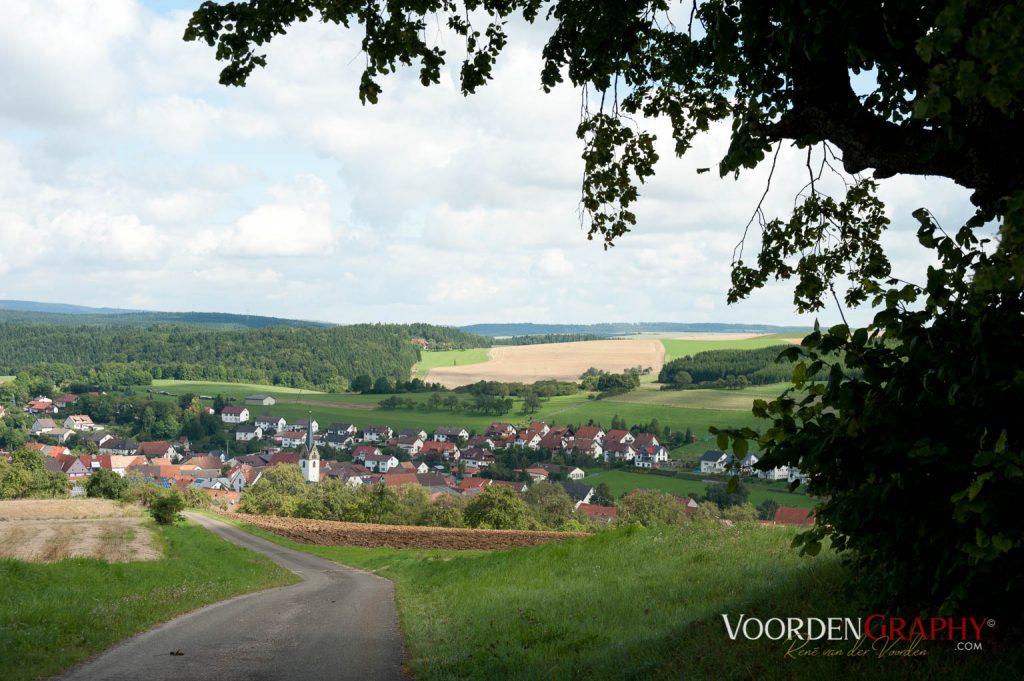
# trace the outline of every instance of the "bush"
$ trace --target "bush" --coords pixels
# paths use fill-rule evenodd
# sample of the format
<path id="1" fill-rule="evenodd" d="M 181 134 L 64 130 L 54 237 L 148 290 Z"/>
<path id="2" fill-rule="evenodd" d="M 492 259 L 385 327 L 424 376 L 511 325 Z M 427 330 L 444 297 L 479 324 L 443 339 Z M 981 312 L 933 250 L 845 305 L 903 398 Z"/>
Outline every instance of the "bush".
<path id="1" fill-rule="evenodd" d="M 502 485 L 493 485 L 486 488 L 468 503 L 464 513 L 465 520 L 470 527 L 496 529 L 531 529 L 534 523 L 528 506 L 512 488 Z"/>
<path id="2" fill-rule="evenodd" d="M 86 492 L 88 497 L 101 498 L 116 500 L 128 498 L 129 485 L 128 481 L 116 473 L 101 468 L 90 475 L 85 485 Z"/>
<path id="3" fill-rule="evenodd" d="M 644 490 L 632 493 L 619 500 L 617 504 L 619 518 L 622 523 L 636 522 L 648 527 L 663 525 L 682 525 L 686 520 L 685 509 L 676 496 L 656 490 Z"/>
<path id="4" fill-rule="evenodd" d="M 212 507 L 212 501 L 210 495 L 200 489 L 192 488 L 188 488 L 184 495 L 185 504 L 188 508 L 207 509 Z"/>
<path id="5" fill-rule="evenodd" d="M 737 522 L 753 522 L 758 520 L 758 512 L 753 505 L 747 503 L 745 504 L 735 505 L 722 510 L 721 519 Z"/>
<path id="6" fill-rule="evenodd" d="M 416 523 L 420 525 L 440 527 L 464 527 L 465 523 L 463 515 L 464 504 L 460 498 L 449 495 L 445 495 L 430 504 L 424 511 Z"/>
<path id="7" fill-rule="evenodd" d="M 153 501 L 163 493 L 164 489 L 152 483 L 145 483 L 140 481 L 130 481 L 128 489 L 127 498 L 129 501 L 140 504 L 147 507 L 151 506 Z"/>
<path id="8" fill-rule="evenodd" d="M 180 513 L 185 507 L 185 499 L 180 492 L 174 489 L 165 492 L 154 499 L 151 504 L 149 511 L 151 515 L 158 524 L 165 525 L 170 525 L 180 519 Z"/>

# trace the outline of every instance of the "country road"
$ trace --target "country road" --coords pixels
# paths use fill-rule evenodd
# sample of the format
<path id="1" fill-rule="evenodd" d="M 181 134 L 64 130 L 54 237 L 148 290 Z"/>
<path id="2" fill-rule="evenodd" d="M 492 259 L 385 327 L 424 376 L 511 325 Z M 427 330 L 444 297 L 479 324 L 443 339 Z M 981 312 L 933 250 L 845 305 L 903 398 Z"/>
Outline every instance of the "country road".
<path id="1" fill-rule="evenodd" d="M 303 577 L 302 583 L 241 596 L 199 609 L 134 637 L 66 672 L 60 680 L 191 681 L 259 681 L 296 680 L 368 681 L 405 679 L 402 670 L 403 649 L 391 581 L 344 567 L 325 559 L 282 547 L 217 520 L 198 514 L 185 515 L 227 540 L 263 554 Z"/>

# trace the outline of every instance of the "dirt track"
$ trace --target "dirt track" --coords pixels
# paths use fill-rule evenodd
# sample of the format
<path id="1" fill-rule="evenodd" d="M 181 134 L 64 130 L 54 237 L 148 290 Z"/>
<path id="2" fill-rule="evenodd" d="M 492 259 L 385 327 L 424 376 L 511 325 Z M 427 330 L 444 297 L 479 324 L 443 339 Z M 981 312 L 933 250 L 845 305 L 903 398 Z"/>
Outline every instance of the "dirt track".
<path id="1" fill-rule="evenodd" d="M 354 546 L 372 548 L 396 548 L 478 550 L 499 550 L 589 536 L 585 533 L 541 532 L 506 530 L 487 530 L 381 525 L 240 514 L 232 514 L 231 517 L 301 543 L 335 546 Z"/>

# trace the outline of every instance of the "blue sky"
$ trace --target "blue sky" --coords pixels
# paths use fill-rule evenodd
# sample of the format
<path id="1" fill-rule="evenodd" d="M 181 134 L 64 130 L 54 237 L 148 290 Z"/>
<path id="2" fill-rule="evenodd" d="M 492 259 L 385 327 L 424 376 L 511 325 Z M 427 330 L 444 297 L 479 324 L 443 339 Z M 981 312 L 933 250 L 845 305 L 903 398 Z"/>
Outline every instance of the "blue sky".
<path id="1" fill-rule="evenodd" d="M 102 306 L 253 313 L 344 322 L 380 321 L 485 322 L 726 321 L 789 324 L 814 320 L 793 314 L 790 286 L 774 285 L 737 305 L 725 305 L 731 253 L 763 189 L 767 169 L 750 172 L 737 181 L 695 171 L 715 164 L 728 145 L 727 126 L 716 127 L 681 161 L 663 144 L 658 175 L 642 192 L 636 229 L 609 252 L 587 239 L 579 218 L 580 142 L 575 138 L 580 94 L 565 86 L 546 96 L 538 87 L 544 28 L 515 26 L 493 83 L 471 98 L 461 97 L 449 70 L 438 87 L 422 88 L 412 71 L 388 77 L 380 105 L 365 108 L 358 103 L 358 35 L 315 23 L 298 27 L 269 47 L 270 67 L 255 73 L 246 89 L 220 87 L 211 48 L 180 40 L 192 3 L 173 0 L 14 0 L 0 29 L 0 57 L 8 78 L 0 95 L 0 296 Z M 910 211 L 925 204 L 948 225 L 963 221 L 967 193 L 945 181 L 898 177 L 882 184 L 894 226 L 886 238 L 897 275 L 920 281 L 929 261 L 914 240 Z M 802 155 L 785 149 L 768 208 L 784 215 L 803 179 Z M 456 61 L 461 53 L 457 40 L 441 35 Z M 662 122 L 649 123 L 663 141 L 671 138 Z M 825 325 L 839 320 L 835 308 L 819 314 Z M 868 321 L 870 310 L 847 312 L 854 322 Z"/>

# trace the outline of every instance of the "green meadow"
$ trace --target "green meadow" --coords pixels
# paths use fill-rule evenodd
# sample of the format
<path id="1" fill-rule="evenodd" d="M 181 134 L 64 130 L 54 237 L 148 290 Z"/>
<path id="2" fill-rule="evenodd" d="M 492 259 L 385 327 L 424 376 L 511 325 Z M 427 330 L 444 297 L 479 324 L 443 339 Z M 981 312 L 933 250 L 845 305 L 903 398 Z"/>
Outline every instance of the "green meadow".
<path id="1" fill-rule="evenodd" d="M 94 559 L 68 559 L 51 563 L 33 563 L 0 558 L 0 681 L 20 681 L 53 675 L 139 632 L 184 613 L 236 595 L 298 581 L 298 577 L 264 557 L 223 540 L 197 525 L 182 523 L 156 529 L 166 557 L 152 561 L 112 563 Z"/>
<path id="2" fill-rule="evenodd" d="M 631 424 L 648 423 L 653 419 L 675 430 L 692 429 L 699 439 L 697 443 L 681 447 L 673 452 L 674 458 L 699 456 L 713 439 L 708 434 L 709 426 L 732 427 L 756 426 L 758 422 L 749 412 L 737 408 L 736 403 L 721 407 L 727 398 L 734 400 L 745 391 L 694 390 L 677 392 L 646 390 L 603 400 L 590 400 L 586 394 L 553 397 L 545 400 L 537 413 L 525 414 L 521 412 L 521 400 L 516 400 L 514 410 L 501 417 L 475 413 L 462 409 L 381 409 L 376 405 L 388 395 L 367 395 L 289 390 L 281 390 L 274 386 L 245 385 L 224 383 L 157 380 L 151 387 L 135 389 L 138 394 L 150 389 L 153 399 L 173 399 L 182 394 L 222 395 L 239 403 L 247 395 L 257 393 L 271 394 L 279 401 L 273 407 L 253 406 L 248 409 L 255 415 L 281 416 L 293 422 L 310 414 L 324 426 L 334 422 L 351 422 L 361 427 L 372 424 L 387 424 L 394 428 L 422 428 L 429 431 L 443 425 L 460 425 L 479 432 L 498 419 L 521 424 L 533 419 L 543 420 L 552 425 L 581 424 L 592 420 L 607 427 L 616 414 Z M 429 394 L 400 394 L 401 398 L 425 404 Z M 750 400 L 764 393 L 765 385 L 750 389 Z M 701 393 L 707 393 L 707 406 L 702 406 Z M 650 393 L 650 398 L 640 397 Z"/>
<path id="3" fill-rule="evenodd" d="M 698 498 L 705 494 L 709 483 L 699 480 L 683 479 L 645 473 L 616 470 L 589 472 L 583 480 L 587 485 L 595 486 L 601 483 L 607 484 L 613 495 L 618 497 L 635 489 L 650 489 L 663 491 L 678 496 L 686 496 Z M 771 498 L 781 506 L 813 507 L 817 501 L 800 492 L 790 492 L 785 482 L 743 482 L 749 493 L 748 501 L 756 506 Z"/>
<path id="4" fill-rule="evenodd" d="M 436 351 L 421 351 L 421 361 L 416 364 L 413 369 L 413 376 L 421 379 L 425 379 L 430 369 L 441 367 L 460 366 L 484 363 L 489 359 L 489 348 L 473 348 L 464 350 Z"/>
<path id="5" fill-rule="evenodd" d="M 762 336 L 745 339 L 717 340 L 661 339 L 665 349 L 665 362 L 681 357 L 691 356 L 699 352 L 715 350 L 750 349 L 756 349 L 787 344 L 791 338 L 802 338 L 801 334 L 774 334 L 767 336 Z"/>
<path id="6" fill-rule="evenodd" d="M 741 523 L 731 527 L 695 521 L 681 528 L 646 529 L 636 526 L 607 531 L 588 538 L 500 552 L 427 551 L 302 545 L 248 526 L 247 530 L 277 543 L 385 576 L 395 582 L 397 604 L 412 675 L 420 681 L 585 679 L 589 681 L 620 679 L 717 681 L 724 680 L 808 681 L 861 679 L 904 680 L 927 678 L 959 680 L 1018 678 L 1024 659 L 1019 648 L 1000 642 L 987 643 L 984 653 L 958 653 L 947 643 L 926 644 L 927 658 L 823 656 L 786 657 L 789 643 L 783 641 L 728 639 L 721 615 L 757 617 L 864 617 L 872 611 L 858 600 L 864 595 L 846 590 L 852 579 L 828 549 L 815 558 L 801 557 L 789 547 L 795 530 Z M 853 643 L 839 642 L 834 647 L 847 651 Z"/>
<path id="7" fill-rule="evenodd" d="M 8 382 L 14 380 L 15 376 L 3 375 L 4 376 L 0 376 L 0 384 Z"/>

